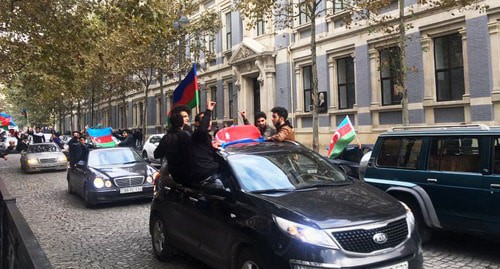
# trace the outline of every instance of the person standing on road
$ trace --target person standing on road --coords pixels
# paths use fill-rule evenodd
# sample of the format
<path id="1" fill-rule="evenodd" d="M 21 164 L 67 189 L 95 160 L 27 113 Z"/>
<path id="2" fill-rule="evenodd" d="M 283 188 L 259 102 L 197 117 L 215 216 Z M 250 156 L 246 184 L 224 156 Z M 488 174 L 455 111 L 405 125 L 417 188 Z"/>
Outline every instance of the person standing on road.
<path id="1" fill-rule="evenodd" d="M 272 121 L 276 129 L 277 133 L 268 138 L 270 140 L 279 141 L 281 142 L 287 140 L 295 141 L 294 131 L 292 126 L 287 119 L 288 113 L 286 109 L 282 107 L 275 107 L 271 110 L 272 114 Z"/>
<path id="2" fill-rule="evenodd" d="M 75 166 L 78 161 L 79 157 L 81 153 L 81 149 L 79 139 L 80 141 L 80 133 L 77 131 L 73 131 L 73 136 L 68 142 L 69 152 L 69 156 L 70 168 L 76 167 Z"/>
<path id="3" fill-rule="evenodd" d="M 46 142 L 44 134 L 40 131 L 40 127 L 36 127 L 35 131 L 32 136 L 33 138 L 33 143 L 41 143 Z"/>
<path id="4" fill-rule="evenodd" d="M 268 124 L 267 121 L 267 117 L 265 113 L 261 111 L 262 112 L 257 112 L 255 115 L 255 125 L 259 130 L 261 134 L 264 138 L 267 138 L 273 136 L 276 132 L 276 130 L 274 126 Z M 250 123 L 246 117 L 246 112 L 241 110 L 240 114 L 242 118 L 245 125 L 250 125 Z"/>

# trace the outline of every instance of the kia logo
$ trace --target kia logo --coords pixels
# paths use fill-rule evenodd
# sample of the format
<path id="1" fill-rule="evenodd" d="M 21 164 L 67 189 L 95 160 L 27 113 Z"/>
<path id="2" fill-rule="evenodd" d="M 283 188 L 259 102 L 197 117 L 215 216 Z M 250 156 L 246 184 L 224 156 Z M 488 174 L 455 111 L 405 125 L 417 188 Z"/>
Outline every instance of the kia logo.
<path id="1" fill-rule="evenodd" d="M 374 242 L 378 244 L 382 244 L 386 243 L 388 239 L 386 234 L 384 233 L 378 233 L 373 236 L 373 238 Z"/>

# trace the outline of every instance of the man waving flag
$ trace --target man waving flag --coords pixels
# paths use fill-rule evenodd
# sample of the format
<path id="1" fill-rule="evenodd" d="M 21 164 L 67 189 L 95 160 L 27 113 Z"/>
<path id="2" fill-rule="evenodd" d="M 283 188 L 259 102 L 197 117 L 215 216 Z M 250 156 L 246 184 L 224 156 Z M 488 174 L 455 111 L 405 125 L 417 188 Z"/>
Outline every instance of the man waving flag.
<path id="1" fill-rule="evenodd" d="M 327 154 L 329 158 L 334 158 L 340 155 L 344 148 L 357 137 L 353 126 L 347 115 L 341 123 L 340 123 L 331 139 Z"/>

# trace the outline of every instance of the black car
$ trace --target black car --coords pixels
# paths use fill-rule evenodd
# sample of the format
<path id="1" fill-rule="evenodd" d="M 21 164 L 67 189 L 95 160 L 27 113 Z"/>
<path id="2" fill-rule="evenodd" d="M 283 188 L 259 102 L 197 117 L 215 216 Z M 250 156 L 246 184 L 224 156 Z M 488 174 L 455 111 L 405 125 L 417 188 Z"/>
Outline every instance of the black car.
<path id="1" fill-rule="evenodd" d="M 150 230 L 154 255 L 160 260 L 166 261 L 176 254 L 178 250 L 193 256 L 214 268 L 394 268 L 422 268 L 421 240 L 414 227 L 414 218 L 408 207 L 377 189 L 359 180 L 353 181 L 326 159 L 315 152 L 295 142 L 263 142 L 231 145 L 218 153 L 221 170 L 220 178 L 204 181 L 199 188 L 189 188 L 176 183 L 166 172 L 165 166 L 160 170 L 161 176 L 155 183 L 155 191 L 150 214 Z"/>
<path id="2" fill-rule="evenodd" d="M 148 198 L 152 198 L 153 194 L 153 178 L 158 174 L 157 170 L 146 163 L 137 152 L 132 149 L 127 147 L 121 148 L 102 148 L 94 149 L 89 151 L 87 163 L 81 161 L 74 167 L 68 169 L 67 177 L 68 187 L 68 194 L 76 193 L 82 196 L 86 207 L 91 207 L 97 204 L 126 200 Z"/>
<path id="3" fill-rule="evenodd" d="M 338 166 L 345 172 L 350 176 L 355 177 L 353 178 L 359 179 L 359 166 L 361 158 L 367 153 L 373 150 L 373 144 L 361 144 L 361 146 L 354 144 L 348 144 L 344 149 L 340 155 L 335 158 L 329 158 L 330 162 Z"/>

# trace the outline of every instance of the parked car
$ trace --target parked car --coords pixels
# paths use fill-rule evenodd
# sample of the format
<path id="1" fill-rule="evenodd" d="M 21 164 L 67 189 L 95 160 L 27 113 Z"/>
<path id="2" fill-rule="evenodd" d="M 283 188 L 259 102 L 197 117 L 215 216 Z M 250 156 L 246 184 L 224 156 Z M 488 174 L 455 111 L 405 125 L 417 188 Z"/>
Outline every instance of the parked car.
<path id="1" fill-rule="evenodd" d="M 379 136 L 369 159 L 359 170 L 365 170 L 364 181 L 381 189 L 408 205 L 415 215 L 417 228 L 425 241 L 429 241 L 431 229 L 440 229 L 492 236 L 500 236 L 500 128 L 477 125 L 475 126 L 456 126 L 428 128 L 412 128 L 390 131 Z"/>
<path id="2" fill-rule="evenodd" d="M 143 146 L 142 153 L 142 157 L 150 162 L 154 165 L 161 165 L 161 160 L 159 159 L 155 159 L 154 156 L 154 152 L 158 145 L 159 145 L 161 138 L 165 135 L 163 134 L 151 134 L 146 141 Z"/>
<path id="3" fill-rule="evenodd" d="M 359 178 L 359 165 L 362 157 L 368 152 L 373 151 L 373 144 L 361 144 L 361 146 L 355 144 L 348 144 L 339 156 L 335 158 L 329 158 L 330 162 L 340 167 L 347 174 L 357 179 Z"/>
<path id="4" fill-rule="evenodd" d="M 414 268 L 422 268 L 421 240 L 414 228 L 414 218 L 409 208 L 383 192 L 359 180 L 353 181 L 326 159 L 315 152 L 298 143 L 292 142 L 262 142 L 258 143 L 235 144 L 227 147 L 217 155 L 220 166 L 220 178 L 204 181 L 199 188 L 189 188 L 175 182 L 167 173 L 166 163 L 160 170 L 160 177 L 155 183 L 155 193 L 151 207 L 150 224 L 153 251 L 158 260 L 167 261 L 179 251 L 193 256 L 214 268 Z"/>
<path id="5" fill-rule="evenodd" d="M 86 207 L 91 207 L 97 204 L 136 199 L 150 199 L 153 195 L 153 178 L 158 171 L 146 163 L 133 149 L 126 147 L 117 147 L 115 148 L 99 148 L 90 150 L 88 156 L 88 162 L 81 161 L 73 168 L 69 168 L 67 176 L 68 190 L 68 194 L 76 193 L 84 198 L 84 203 Z"/>
<path id="6" fill-rule="evenodd" d="M 67 159 L 61 150 L 58 145 L 53 142 L 47 143 L 40 143 L 28 145 L 27 151 L 22 151 L 20 159 L 21 169 L 27 173 L 36 171 L 51 170 L 67 170 Z"/>

